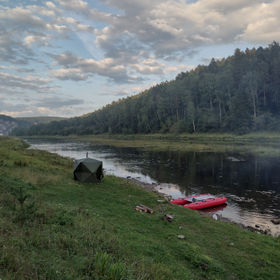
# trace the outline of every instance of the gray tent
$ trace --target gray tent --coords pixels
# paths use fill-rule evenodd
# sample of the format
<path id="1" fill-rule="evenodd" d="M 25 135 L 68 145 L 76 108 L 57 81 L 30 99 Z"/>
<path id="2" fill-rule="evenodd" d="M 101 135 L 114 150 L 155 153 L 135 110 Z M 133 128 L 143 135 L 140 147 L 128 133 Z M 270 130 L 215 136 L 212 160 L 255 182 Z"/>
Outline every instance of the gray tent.
<path id="1" fill-rule="evenodd" d="M 93 159 L 89 158 L 85 158 L 83 159 L 75 160 L 74 171 L 74 179 L 79 181 L 88 183 L 93 182 L 99 182 L 103 178 L 103 174 L 102 161 L 100 161 Z"/>

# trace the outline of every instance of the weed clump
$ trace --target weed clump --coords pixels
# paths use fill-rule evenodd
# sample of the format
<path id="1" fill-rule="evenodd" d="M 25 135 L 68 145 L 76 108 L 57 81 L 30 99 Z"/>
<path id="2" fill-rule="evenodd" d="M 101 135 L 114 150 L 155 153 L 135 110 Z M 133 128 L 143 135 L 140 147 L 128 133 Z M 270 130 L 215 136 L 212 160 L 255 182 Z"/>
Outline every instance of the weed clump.
<path id="1" fill-rule="evenodd" d="M 26 167 L 28 164 L 25 162 L 20 160 L 16 160 L 15 162 L 14 160 L 14 165 L 20 167 Z"/>
<path id="2" fill-rule="evenodd" d="M 19 208 L 16 204 L 15 207 L 15 217 L 14 222 L 19 222 L 22 227 L 27 220 L 32 221 L 34 218 L 36 211 L 35 202 L 33 201 L 27 201 L 27 199 L 32 197 L 28 194 L 27 194 L 23 187 L 19 187 L 18 189 L 14 190 L 15 201 L 19 204 Z"/>
<path id="3" fill-rule="evenodd" d="M 115 261 L 113 257 L 105 252 L 97 252 L 94 257 L 94 266 L 93 264 L 94 271 L 93 273 L 96 278 L 96 279 L 109 280 L 113 279 L 116 280 L 123 280 L 127 279 L 128 275 L 128 272 L 125 264 L 121 262 Z"/>

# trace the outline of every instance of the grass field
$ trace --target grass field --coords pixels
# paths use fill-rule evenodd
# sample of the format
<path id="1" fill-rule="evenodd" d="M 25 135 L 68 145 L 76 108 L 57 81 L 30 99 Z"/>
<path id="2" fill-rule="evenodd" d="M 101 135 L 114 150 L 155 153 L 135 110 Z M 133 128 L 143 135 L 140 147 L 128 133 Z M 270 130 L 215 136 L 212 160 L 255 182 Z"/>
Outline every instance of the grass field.
<path id="1" fill-rule="evenodd" d="M 101 184 L 80 184 L 73 180 L 72 168 L 73 162 L 69 159 L 45 152 L 27 149 L 27 145 L 22 140 L 0 137 L 0 279 L 97 279 L 110 280 L 133 279 L 144 280 L 161 279 L 179 280 L 190 279 L 260 279 L 280 279 L 279 263 L 280 259 L 280 239 L 251 232 L 240 228 L 234 225 L 216 221 L 197 212 L 166 203 L 158 203 L 159 194 L 149 192 L 125 180 L 107 175 Z M 135 205 L 144 204 L 154 209 L 154 214 L 135 212 Z M 166 214 L 172 214 L 176 218 L 170 223 L 161 219 Z M 178 235 L 184 235 L 185 239 L 178 239 Z"/>

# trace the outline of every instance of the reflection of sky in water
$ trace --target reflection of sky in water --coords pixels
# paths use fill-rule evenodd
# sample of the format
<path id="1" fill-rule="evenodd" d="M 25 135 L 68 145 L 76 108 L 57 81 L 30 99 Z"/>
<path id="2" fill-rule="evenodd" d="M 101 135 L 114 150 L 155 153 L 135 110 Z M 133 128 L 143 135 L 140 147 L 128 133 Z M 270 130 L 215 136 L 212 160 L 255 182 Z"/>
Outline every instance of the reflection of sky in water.
<path id="1" fill-rule="evenodd" d="M 271 225 L 271 219 L 276 217 L 272 215 L 259 213 L 255 211 L 246 210 L 244 211 L 237 203 L 230 200 L 228 204 L 220 207 L 213 208 L 202 210 L 213 214 L 215 213 L 225 218 L 238 223 L 243 224 L 247 226 L 255 227 L 256 225 L 260 227 L 260 229 L 265 230 L 269 229 L 273 235 L 279 235 L 280 231 L 280 226 Z M 166 184 L 164 183 L 157 186 L 156 188 L 159 192 L 170 195 L 175 199 L 183 197 L 184 195 L 195 194 L 199 194 L 196 192 L 191 191 L 182 193 L 179 189 L 177 185 L 173 184 Z M 230 197 L 231 195 L 229 194 L 225 197 Z"/>
<path id="2" fill-rule="evenodd" d="M 246 212 L 235 203 L 231 202 L 228 206 L 219 211 L 215 212 L 221 215 L 221 216 L 229 219 L 238 223 L 243 224 L 248 225 L 254 228 L 258 227 L 263 230 L 270 229 L 271 233 L 274 235 L 279 235 L 280 231 L 280 230 L 279 226 L 275 226 L 271 224 L 271 219 L 276 218 L 272 215 L 259 213 L 255 211 L 246 210 Z"/>
<path id="3" fill-rule="evenodd" d="M 279 202 L 279 196 L 272 192 L 251 190 L 244 188 L 242 193 L 235 193 L 233 188 L 220 187 L 217 185 L 212 185 L 202 182 L 198 185 L 194 186 L 186 185 L 185 177 L 180 178 L 180 174 L 172 171 L 177 168 L 172 157 L 165 160 L 156 156 L 150 157 L 141 153 L 137 153 L 127 150 L 122 154 L 123 150 L 118 150 L 107 147 L 93 146 L 89 143 L 73 142 L 41 142 L 37 140 L 27 140 L 32 143 L 31 148 L 34 148 L 56 153 L 62 156 L 73 158 L 73 159 L 84 158 L 88 151 L 88 156 L 102 161 L 104 169 L 106 173 L 126 178 L 127 177 L 134 178 L 146 183 L 157 183 L 156 187 L 158 191 L 176 198 L 191 194 L 200 193 L 212 193 L 223 194 L 229 198 L 228 204 L 225 208 L 208 210 L 212 213 L 216 213 L 235 222 L 251 226 L 260 225 L 261 230 L 269 228 L 274 235 L 279 235 L 280 231 L 280 225 L 273 225 L 270 219 L 277 218 L 280 214 L 280 210 L 277 206 Z M 240 199 L 248 198 L 252 197 L 256 198 L 256 195 L 261 196 L 261 198 L 267 205 L 264 211 L 252 203 L 246 202 L 241 204 Z M 159 166 L 167 166 L 170 174 L 162 173 L 158 174 L 156 171 Z M 158 184 L 156 180 L 160 180 L 162 183 Z M 166 177 L 167 183 L 163 183 Z M 151 172 L 146 171 L 151 169 Z M 202 173 L 201 178 L 204 178 Z M 145 172 L 150 174 L 144 174 Z"/>
<path id="4" fill-rule="evenodd" d="M 136 166 L 137 161 L 135 159 L 128 162 L 121 161 L 116 154 L 109 151 L 102 149 L 98 150 L 94 150 L 88 144 L 82 143 L 35 143 L 30 147 L 35 149 L 46 150 L 58 154 L 65 157 L 69 157 L 75 159 L 85 158 L 88 151 L 88 157 L 94 158 L 103 162 L 103 166 L 105 173 L 115 175 L 124 178 L 129 177 L 134 178 L 146 183 L 157 183 L 150 176 L 142 174 L 140 168 Z"/>
<path id="5" fill-rule="evenodd" d="M 175 199 L 180 198 L 188 194 L 184 190 L 183 192 L 180 190 L 178 185 L 169 183 L 162 183 L 157 186 L 156 187 L 157 191 L 159 191 L 161 193 L 166 194 L 170 196 Z"/>

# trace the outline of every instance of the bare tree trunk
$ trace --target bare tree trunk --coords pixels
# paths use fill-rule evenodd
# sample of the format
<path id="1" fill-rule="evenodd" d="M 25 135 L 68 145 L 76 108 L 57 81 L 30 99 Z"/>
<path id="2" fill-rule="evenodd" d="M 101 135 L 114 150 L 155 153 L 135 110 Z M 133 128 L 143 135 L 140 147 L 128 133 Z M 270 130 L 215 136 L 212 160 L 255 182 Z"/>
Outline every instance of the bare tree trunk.
<path id="1" fill-rule="evenodd" d="M 177 122 L 179 120 L 179 116 L 178 107 L 178 98 L 176 95 L 176 112 Z"/>
<path id="2" fill-rule="evenodd" d="M 210 98 L 210 111 L 213 111 L 213 105 L 211 95 Z"/>
<path id="3" fill-rule="evenodd" d="M 266 106 L 266 95 L 265 86 L 264 84 L 263 91 L 263 98 L 264 106 Z"/>
<path id="4" fill-rule="evenodd" d="M 192 120 L 193 128 L 193 132 L 197 131 L 196 130 L 194 119 Z"/>
<path id="5" fill-rule="evenodd" d="M 257 116 L 256 101 L 256 96 L 255 92 L 251 92 L 252 97 L 253 109 L 253 114 L 255 120 Z"/>
<path id="6" fill-rule="evenodd" d="M 219 99 L 219 118 L 220 126 L 222 121 L 222 115 L 221 106 L 221 102 Z"/>

